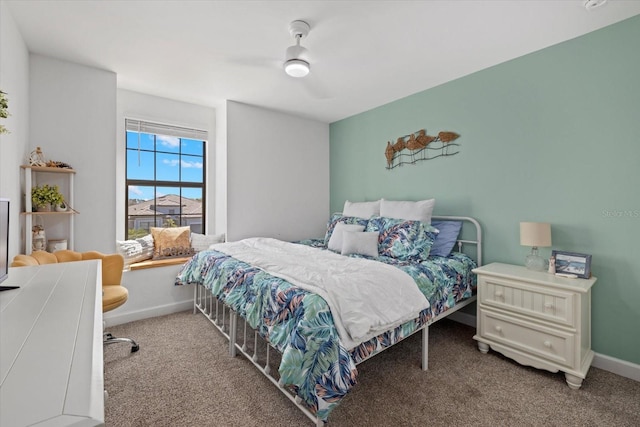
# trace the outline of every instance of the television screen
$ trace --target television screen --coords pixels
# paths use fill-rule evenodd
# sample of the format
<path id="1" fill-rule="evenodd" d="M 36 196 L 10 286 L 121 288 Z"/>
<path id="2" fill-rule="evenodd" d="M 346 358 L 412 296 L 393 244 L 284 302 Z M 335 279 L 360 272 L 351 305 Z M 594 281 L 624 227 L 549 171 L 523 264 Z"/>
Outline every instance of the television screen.
<path id="1" fill-rule="evenodd" d="M 7 199 L 0 198 L 0 283 L 7 279 L 8 275 L 8 268 L 9 264 L 8 260 L 9 248 L 8 249 L 9 241 L 9 200 Z"/>

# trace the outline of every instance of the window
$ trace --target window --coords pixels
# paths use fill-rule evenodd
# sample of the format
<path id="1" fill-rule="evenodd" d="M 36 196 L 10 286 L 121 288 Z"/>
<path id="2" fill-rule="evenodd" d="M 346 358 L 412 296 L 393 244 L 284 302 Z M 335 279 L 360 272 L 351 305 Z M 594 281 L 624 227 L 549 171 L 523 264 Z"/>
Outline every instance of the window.
<path id="1" fill-rule="evenodd" d="M 130 119 L 126 119 L 126 193 L 127 205 L 126 238 L 131 239 L 140 237 L 150 233 L 150 227 L 167 227 L 190 226 L 193 232 L 204 233 L 205 225 L 205 173 L 207 132 L 203 131 Z"/>

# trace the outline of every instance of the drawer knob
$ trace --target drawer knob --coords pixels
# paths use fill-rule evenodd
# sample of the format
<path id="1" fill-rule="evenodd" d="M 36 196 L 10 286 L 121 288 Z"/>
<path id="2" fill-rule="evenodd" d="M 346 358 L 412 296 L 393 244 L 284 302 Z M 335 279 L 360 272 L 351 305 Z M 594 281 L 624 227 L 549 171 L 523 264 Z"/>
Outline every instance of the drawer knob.
<path id="1" fill-rule="evenodd" d="M 552 345 L 550 341 L 544 341 L 544 343 L 543 343 L 545 347 L 550 348 L 551 348 Z"/>
<path id="2" fill-rule="evenodd" d="M 496 324 L 495 329 L 497 332 L 502 332 L 502 330 L 501 326 L 497 325 Z"/>
<path id="3" fill-rule="evenodd" d="M 504 295 L 502 291 L 496 291 L 495 293 L 495 297 L 500 298 L 502 298 Z"/>
<path id="4" fill-rule="evenodd" d="M 547 309 L 551 309 L 555 306 L 553 304 L 548 302 L 549 303 L 545 303 L 544 306 Z"/>

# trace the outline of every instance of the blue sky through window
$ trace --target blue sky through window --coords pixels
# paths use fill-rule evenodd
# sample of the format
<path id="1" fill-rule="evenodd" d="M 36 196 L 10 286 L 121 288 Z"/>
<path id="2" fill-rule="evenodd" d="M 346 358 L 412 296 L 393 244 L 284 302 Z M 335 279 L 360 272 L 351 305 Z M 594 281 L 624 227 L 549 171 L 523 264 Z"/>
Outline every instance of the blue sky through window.
<path id="1" fill-rule="evenodd" d="M 126 155 L 127 169 L 127 179 L 134 180 L 167 181 L 176 183 L 176 187 L 157 187 L 155 196 L 162 196 L 168 194 L 180 194 L 180 182 L 203 183 L 203 141 L 161 135 L 157 135 L 127 131 L 127 151 Z M 129 185 L 129 198 L 147 200 L 154 198 L 154 188 L 150 186 L 137 186 Z M 182 188 L 182 196 L 194 199 L 202 199 L 202 190 L 198 188 Z"/>

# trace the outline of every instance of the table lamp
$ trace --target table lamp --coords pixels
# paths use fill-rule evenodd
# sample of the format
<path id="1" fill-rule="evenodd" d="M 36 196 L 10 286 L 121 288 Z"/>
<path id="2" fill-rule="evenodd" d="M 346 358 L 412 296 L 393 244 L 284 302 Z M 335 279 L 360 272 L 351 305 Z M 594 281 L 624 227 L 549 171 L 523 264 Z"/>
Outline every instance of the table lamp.
<path id="1" fill-rule="evenodd" d="M 546 263 L 547 261 L 538 255 L 538 247 L 551 247 L 551 229 L 549 223 L 521 222 L 520 225 L 520 244 L 524 246 L 531 246 L 532 248 L 531 254 L 527 255 L 525 262 L 525 266 L 529 269 L 539 271 L 545 271 L 547 268 Z"/>

